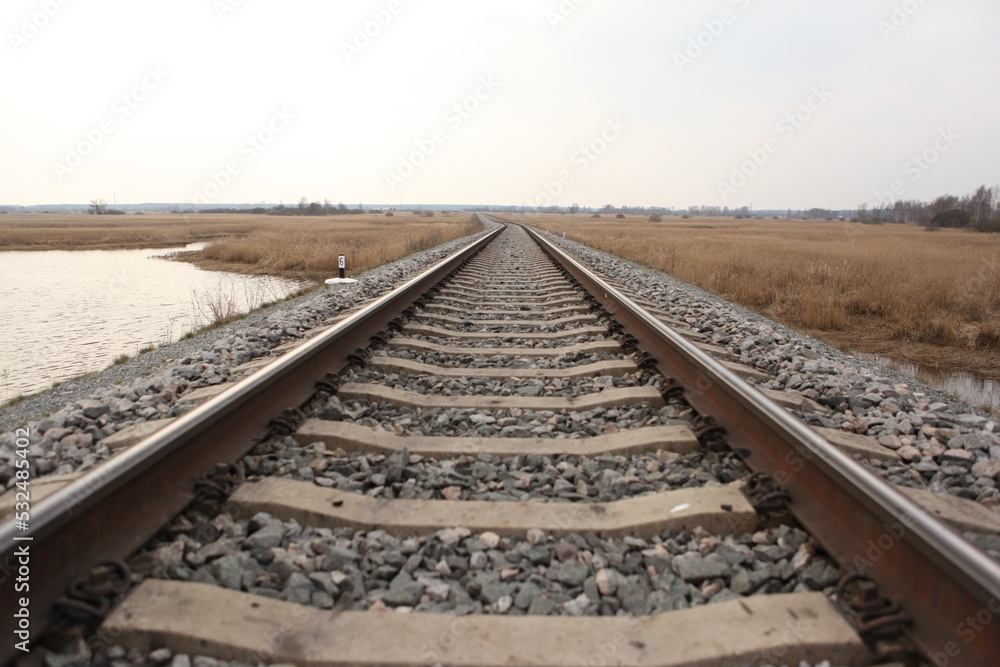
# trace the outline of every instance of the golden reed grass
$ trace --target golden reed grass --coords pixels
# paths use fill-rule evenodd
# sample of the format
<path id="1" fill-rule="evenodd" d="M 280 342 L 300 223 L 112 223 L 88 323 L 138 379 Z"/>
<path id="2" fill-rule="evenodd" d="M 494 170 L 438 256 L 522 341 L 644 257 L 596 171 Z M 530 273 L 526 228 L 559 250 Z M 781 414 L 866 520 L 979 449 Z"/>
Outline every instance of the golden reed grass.
<path id="1" fill-rule="evenodd" d="M 681 218 L 667 215 L 661 223 L 650 223 L 646 217 L 629 216 L 625 220 L 564 215 L 527 215 L 514 218 L 672 275 L 842 347 L 896 356 L 907 361 L 974 371 L 987 376 L 1000 376 L 1000 235 L 946 229 L 928 234 L 923 228 L 893 224 L 874 226 L 845 222 L 787 220 L 736 220 L 729 218 Z"/>
<path id="2" fill-rule="evenodd" d="M 345 253 L 349 275 L 354 275 L 421 250 L 483 230 L 482 224 L 471 222 L 469 215 L 460 213 L 432 218 L 397 212 L 392 218 L 374 214 L 306 217 L 289 217 L 267 216 L 265 223 L 243 236 L 226 238 L 211 242 L 195 259 L 250 268 L 255 272 L 318 280 L 337 276 L 338 271 L 338 254 Z"/>
<path id="3" fill-rule="evenodd" d="M 209 242 L 205 250 L 184 254 L 183 259 L 208 269 L 283 276 L 319 281 L 337 275 L 339 253 L 346 253 L 349 271 L 356 274 L 424 249 L 483 230 L 465 213 L 437 214 L 433 217 L 396 211 L 393 217 L 378 214 L 295 217 L 243 214 L 159 214 L 108 216 L 93 216 L 85 214 L 0 214 L 0 250 L 105 249 L 176 246 L 201 241 Z"/>
<path id="4" fill-rule="evenodd" d="M 84 214 L 0 214 L 0 250 L 69 250 L 162 247 L 180 245 L 220 236 L 246 233 L 256 227 L 259 216 L 244 216 L 163 214 L 95 216 Z"/>

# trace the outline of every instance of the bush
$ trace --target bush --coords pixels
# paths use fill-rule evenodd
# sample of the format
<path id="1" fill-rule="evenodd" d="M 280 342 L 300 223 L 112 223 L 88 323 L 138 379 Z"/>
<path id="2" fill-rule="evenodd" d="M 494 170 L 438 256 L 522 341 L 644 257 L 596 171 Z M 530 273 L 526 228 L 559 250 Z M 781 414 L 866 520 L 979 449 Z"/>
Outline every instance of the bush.
<path id="1" fill-rule="evenodd" d="M 655 215 L 653 215 L 649 216 L 649 222 L 655 223 L 662 222 L 662 216 L 653 214 Z"/>
<path id="2" fill-rule="evenodd" d="M 620 213 L 616 215 L 617 220 L 618 219 L 625 219 L 626 217 L 624 214 Z"/>
<path id="3" fill-rule="evenodd" d="M 599 213 L 595 213 L 590 216 L 593 218 L 601 218 L 601 216 Z"/>
<path id="4" fill-rule="evenodd" d="M 945 227 L 964 228 L 969 226 L 971 218 L 967 212 L 960 209 L 953 209 L 935 215 L 929 222 L 929 227 Z"/>
<path id="5" fill-rule="evenodd" d="M 385 217 L 394 217 L 394 213 L 392 211 L 388 211 L 385 213 Z"/>
<path id="6" fill-rule="evenodd" d="M 689 215 L 681 215 L 682 219 L 690 219 L 691 216 Z"/>
<path id="7" fill-rule="evenodd" d="M 433 211 L 428 211 L 423 214 L 424 217 L 434 217 L 434 215 L 435 215 Z"/>
<path id="8" fill-rule="evenodd" d="M 1000 219 L 993 219 L 995 220 L 985 221 L 976 226 L 977 231 L 989 233 L 1000 233 Z"/>

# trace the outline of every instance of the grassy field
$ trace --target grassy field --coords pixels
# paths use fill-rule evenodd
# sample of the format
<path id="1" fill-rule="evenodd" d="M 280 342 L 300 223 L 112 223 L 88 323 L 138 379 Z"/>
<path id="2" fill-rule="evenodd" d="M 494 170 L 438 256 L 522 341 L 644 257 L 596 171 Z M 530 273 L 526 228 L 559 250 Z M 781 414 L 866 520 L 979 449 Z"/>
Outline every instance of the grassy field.
<path id="1" fill-rule="evenodd" d="M 875 353 L 943 370 L 971 372 L 992 379 L 1000 379 L 1000 235 L 951 230 L 928 232 L 922 228 L 900 225 L 868 226 L 850 222 L 664 217 L 661 223 L 650 223 L 646 217 L 630 216 L 623 220 L 609 216 L 525 215 L 512 218 L 556 233 L 675 276 L 844 349 Z"/>
<path id="2" fill-rule="evenodd" d="M 482 224 L 472 221 L 470 214 L 456 213 L 447 216 L 439 213 L 433 218 L 397 212 L 393 218 L 375 214 L 363 215 L 344 215 L 309 218 L 267 216 L 265 222 L 245 235 L 212 241 L 203 251 L 192 254 L 191 259 L 203 267 L 317 280 L 336 276 L 338 272 L 338 253 L 347 255 L 348 275 L 354 275 L 424 249 L 483 230 Z"/>
<path id="3" fill-rule="evenodd" d="M 84 214 L 0 214 L 0 250 L 80 250 L 169 247 L 230 235 L 247 233 L 259 225 L 261 216 L 192 215 L 164 214 L 95 216 Z"/>
<path id="4" fill-rule="evenodd" d="M 72 250 L 170 247 L 195 242 L 209 242 L 205 250 L 184 255 L 183 259 L 207 269 L 272 275 L 318 281 L 338 274 L 337 254 L 346 253 L 349 272 L 355 274 L 438 244 L 482 230 L 466 213 L 436 214 L 433 218 L 406 212 L 396 212 L 392 218 L 380 214 L 296 217 L 243 214 L 159 214 L 107 216 L 93 216 L 85 214 L 0 214 L 0 250 Z"/>

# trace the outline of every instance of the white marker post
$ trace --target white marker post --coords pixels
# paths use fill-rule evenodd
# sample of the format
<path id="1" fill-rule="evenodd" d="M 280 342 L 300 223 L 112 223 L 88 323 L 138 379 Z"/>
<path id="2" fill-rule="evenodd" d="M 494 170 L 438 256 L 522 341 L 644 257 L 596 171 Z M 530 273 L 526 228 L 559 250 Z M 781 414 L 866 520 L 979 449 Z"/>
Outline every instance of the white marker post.
<path id="1" fill-rule="evenodd" d="M 340 254 L 338 260 L 339 274 L 339 278 L 330 279 L 326 280 L 325 283 L 332 286 L 339 285 L 352 284 L 357 282 L 357 280 L 346 278 L 346 258 L 344 254 Z"/>

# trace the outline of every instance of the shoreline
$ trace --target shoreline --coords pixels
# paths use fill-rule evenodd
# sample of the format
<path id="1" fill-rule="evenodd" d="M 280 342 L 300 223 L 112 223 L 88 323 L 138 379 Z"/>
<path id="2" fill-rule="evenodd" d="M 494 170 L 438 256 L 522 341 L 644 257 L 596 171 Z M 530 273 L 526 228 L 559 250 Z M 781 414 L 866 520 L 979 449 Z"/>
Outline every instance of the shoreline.
<path id="1" fill-rule="evenodd" d="M 318 309 L 321 303 L 340 299 L 332 296 L 338 291 L 321 285 L 306 294 L 269 305 L 215 328 L 134 356 L 124 363 L 113 365 L 27 396 L 14 405 L 0 406 L 0 434 L 46 418 L 67 406 L 100 395 L 108 395 L 115 387 L 138 380 L 144 380 L 212 347 L 214 343 L 256 327 L 265 329 L 272 317 L 293 316 L 302 308 L 304 312 Z M 356 277 L 360 282 L 355 292 L 363 298 L 382 291 L 426 268 L 465 239 L 464 237 L 407 256 L 361 273 Z"/>
<path id="2" fill-rule="evenodd" d="M 156 241 L 144 241 L 128 242 L 118 241 L 103 243 L 74 244 L 70 243 L 47 243 L 0 246 L 0 253 L 7 252 L 82 251 L 98 251 L 102 250 L 113 251 L 118 250 L 169 249 L 174 248 L 181 249 L 190 244 L 205 242 L 225 237 L 227 235 L 214 235 L 210 236 L 193 236 L 186 240 Z"/>
<path id="3" fill-rule="evenodd" d="M 820 340 L 849 354 L 871 354 L 888 358 L 897 363 L 915 365 L 928 372 L 942 374 L 967 374 L 981 380 L 1000 381 L 1000 355 L 989 355 L 984 358 L 983 353 L 960 346 L 943 346 L 905 341 L 894 342 L 882 340 L 871 340 L 864 337 L 862 328 L 854 331 L 831 331 L 798 329 L 801 333 Z M 796 328 L 786 324 L 790 328 Z"/>
<path id="4" fill-rule="evenodd" d="M 978 380 L 1000 381 L 1000 354 L 989 354 L 963 346 L 945 346 L 901 340 L 895 342 L 877 336 L 878 322 L 860 322 L 848 330 L 827 330 L 798 327 L 772 314 L 753 311 L 792 330 L 825 343 L 847 354 L 871 354 L 891 359 L 894 363 L 915 365 L 930 373 L 941 374 L 967 374 Z M 174 249 L 178 251 L 164 255 L 166 260 L 186 262 L 206 271 L 232 273 L 249 276 L 264 276 L 314 282 L 318 288 L 321 284 L 310 271 L 273 269 L 262 263 L 252 264 L 207 258 L 199 251 L 182 251 L 186 245 L 229 236 L 228 235 L 191 235 L 190 240 L 167 243 L 132 243 L 112 242 L 82 246 L 69 244 L 23 247 L 0 247 L 0 253 L 7 251 L 94 250 Z M 735 303 L 725 296 L 708 292 L 721 299 Z M 642 268 L 656 271 L 651 266 Z"/>

